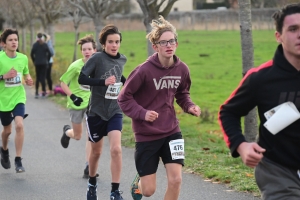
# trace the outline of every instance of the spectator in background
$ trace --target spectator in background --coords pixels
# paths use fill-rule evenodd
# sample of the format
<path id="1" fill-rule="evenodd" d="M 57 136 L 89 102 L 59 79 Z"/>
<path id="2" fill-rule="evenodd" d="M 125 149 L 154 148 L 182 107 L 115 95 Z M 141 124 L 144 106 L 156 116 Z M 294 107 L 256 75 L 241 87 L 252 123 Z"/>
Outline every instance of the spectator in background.
<path id="1" fill-rule="evenodd" d="M 51 74 L 53 62 L 53 58 L 55 51 L 54 53 L 54 49 L 50 35 L 46 34 L 44 34 L 45 39 L 46 37 L 46 42 L 50 51 L 52 55 L 49 61 L 48 66 L 46 72 L 46 78 L 49 91 L 49 94 L 53 95 L 53 84 Z"/>
<path id="2" fill-rule="evenodd" d="M 46 97 L 46 86 L 45 82 L 46 76 L 46 72 L 49 62 L 50 59 L 53 55 L 49 49 L 48 45 L 45 42 L 45 38 L 42 33 L 38 33 L 37 36 L 37 40 L 33 45 L 31 52 L 31 58 L 35 66 L 36 73 L 36 77 L 35 90 L 36 88 L 35 94 L 35 98 L 39 98 L 39 83 L 41 83 L 42 87 L 42 97 Z"/>

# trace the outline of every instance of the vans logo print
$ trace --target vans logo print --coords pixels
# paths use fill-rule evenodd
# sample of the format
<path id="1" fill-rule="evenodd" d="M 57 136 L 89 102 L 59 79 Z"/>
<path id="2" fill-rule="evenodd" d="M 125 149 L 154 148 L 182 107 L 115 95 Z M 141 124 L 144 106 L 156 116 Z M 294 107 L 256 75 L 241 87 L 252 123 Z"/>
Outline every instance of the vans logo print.
<path id="1" fill-rule="evenodd" d="M 179 76 L 165 76 L 161 78 L 160 78 L 158 82 L 155 78 L 153 79 L 156 90 L 173 88 L 177 88 L 179 86 L 181 79 L 181 77 Z"/>

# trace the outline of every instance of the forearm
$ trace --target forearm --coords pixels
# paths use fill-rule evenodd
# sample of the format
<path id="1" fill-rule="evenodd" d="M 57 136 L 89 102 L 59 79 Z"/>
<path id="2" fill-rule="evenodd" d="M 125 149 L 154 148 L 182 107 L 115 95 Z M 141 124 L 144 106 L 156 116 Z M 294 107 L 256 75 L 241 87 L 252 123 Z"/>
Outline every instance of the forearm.
<path id="1" fill-rule="evenodd" d="M 68 85 L 63 82 L 61 82 L 61 87 L 63 90 L 67 95 L 68 96 L 69 96 L 73 93 L 72 92 L 69 88 Z"/>
<path id="2" fill-rule="evenodd" d="M 80 73 L 80 75 L 78 79 L 78 83 L 81 84 L 93 86 L 105 86 L 105 80 L 101 80 L 97 78 L 91 78 L 87 76 L 82 73 Z"/>

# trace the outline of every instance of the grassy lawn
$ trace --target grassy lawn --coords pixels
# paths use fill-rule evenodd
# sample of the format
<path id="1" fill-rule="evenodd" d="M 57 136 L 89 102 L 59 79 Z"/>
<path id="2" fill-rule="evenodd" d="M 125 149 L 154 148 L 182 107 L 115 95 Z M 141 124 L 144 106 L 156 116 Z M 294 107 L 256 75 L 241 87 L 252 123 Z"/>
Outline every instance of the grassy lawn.
<path id="1" fill-rule="evenodd" d="M 217 113 L 220 106 L 238 84 L 242 76 L 242 68 L 240 38 L 240 33 L 237 31 L 179 31 L 179 45 L 176 54 L 189 66 L 192 80 L 191 95 L 192 100 L 202 108 L 202 116 L 199 119 L 184 113 L 177 105 L 176 110 L 180 121 L 180 125 L 185 141 L 186 160 L 185 171 L 198 174 L 204 178 L 217 182 L 229 184 L 232 189 L 253 193 L 255 195 L 260 195 L 255 183 L 254 178 L 253 170 L 243 165 L 240 158 L 234 160 L 230 155 L 229 150 L 226 146 L 219 126 L 217 122 Z M 121 47 L 120 52 L 126 55 L 128 59 L 124 72 L 125 78 L 139 64 L 145 61 L 147 55 L 145 33 L 144 31 L 123 32 L 123 41 Z M 59 83 L 58 79 L 72 61 L 74 33 L 57 33 L 55 49 L 56 53 L 53 68 L 53 76 L 55 85 Z M 253 31 L 255 67 L 272 58 L 277 45 L 274 36 L 274 31 Z M 122 140 L 122 145 L 132 147 L 134 146 L 134 138 L 131 128 L 131 120 L 125 116 Z M 65 97 L 57 96 L 50 98 L 65 106 Z M 84 36 L 87 33 L 81 33 L 80 37 Z M 30 72 L 34 74 L 33 67 Z"/>

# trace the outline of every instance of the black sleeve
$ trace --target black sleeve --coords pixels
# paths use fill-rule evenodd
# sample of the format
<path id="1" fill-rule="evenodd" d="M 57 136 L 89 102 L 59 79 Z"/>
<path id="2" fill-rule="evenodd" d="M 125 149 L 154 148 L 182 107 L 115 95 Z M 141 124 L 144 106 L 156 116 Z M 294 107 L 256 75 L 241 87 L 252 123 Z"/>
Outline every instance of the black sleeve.
<path id="1" fill-rule="evenodd" d="M 124 85 L 126 81 L 126 77 L 125 79 L 124 75 L 122 75 L 121 80 L 121 81 L 123 84 Z"/>
<path id="2" fill-rule="evenodd" d="M 78 79 L 78 83 L 81 84 L 93 86 L 105 86 L 105 80 L 95 78 L 91 78 L 87 76 L 81 72 Z"/>
<path id="3" fill-rule="evenodd" d="M 34 46 L 33 44 L 30 55 L 33 62 L 34 62 L 34 52 L 33 54 L 34 50 Z"/>

